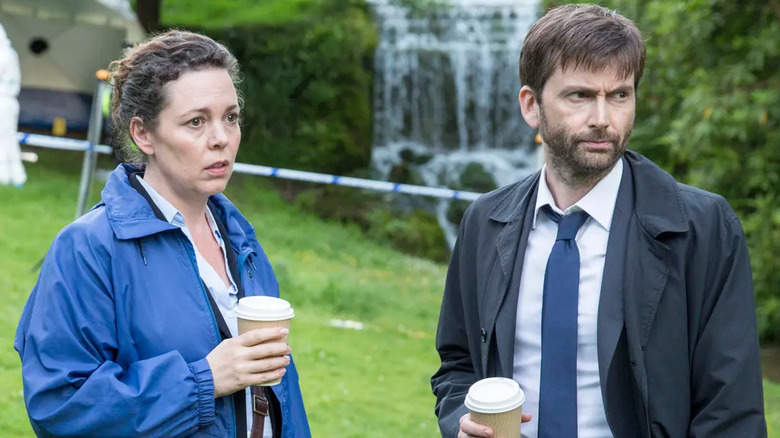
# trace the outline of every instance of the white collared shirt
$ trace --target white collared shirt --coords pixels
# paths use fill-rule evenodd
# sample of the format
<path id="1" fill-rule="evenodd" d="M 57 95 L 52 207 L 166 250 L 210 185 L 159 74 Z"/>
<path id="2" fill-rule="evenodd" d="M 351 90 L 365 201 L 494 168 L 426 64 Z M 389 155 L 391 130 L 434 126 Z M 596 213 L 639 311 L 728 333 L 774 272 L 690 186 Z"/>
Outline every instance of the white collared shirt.
<path id="1" fill-rule="evenodd" d="M 597 320 L 600 294 L 610 227 L 623 171 L 623 162 L 621 158 L 606 177 L 601 180 L 580 200 L 563 212 L 556 206 L 546 181 L 546 165 L 542 170 L 534 213 L 533 224 L 528 237 L 519 292 L 514 349 L 513 376 L 527 396 L 522 410 L 532 415 L 532 421 L 523 425 L 522 432 L 523 437 L 536 438 L 538 431 L 538 414 L 541 360 L 541 325 L 544 279 L 547 261 L 555 241 L 558 225 L 539 211 L 543 206 L 550 205 L 555 212 L 565 215 L 584 210 L 590 216 L 580 229 L 575 239 L 580 255 L 580 281 L 578 307 L 577 387 L 577 420 L 578 438 L 612 438 L 607 421 L 601 392 L 597 348 Z"/>
<path id="2" fill-rule="evenodd" d="M 206 208 L 206 215 L 213 235 L 222 250 L 224 264 L 230 285 L 226 285 L 219 274 L 206 260 L 200 253 L 186 224 L 183 214 L 153 188 L 140 176 L 136 175 L 137 179 L 146 190 L 152 200 L 169 223 L 180 228 L 192 245 L 195 252 L 198 272 L 204 284 L 216 303 L 222 316 L 225 321 L 232 337 L 239 336 L 235 311 L 238 302 L 237 287 L 228 268 L 228 263 L 224 241 L 219 231 L 210 208 Z M 245 392 L 246 396 L 248 437 L 251 431 L 253 416 L 250 390 L 246 388 Z M 272 427 L 270 421 L 270 416 L 266 416 L 263 437 L 272 438 Z"/>

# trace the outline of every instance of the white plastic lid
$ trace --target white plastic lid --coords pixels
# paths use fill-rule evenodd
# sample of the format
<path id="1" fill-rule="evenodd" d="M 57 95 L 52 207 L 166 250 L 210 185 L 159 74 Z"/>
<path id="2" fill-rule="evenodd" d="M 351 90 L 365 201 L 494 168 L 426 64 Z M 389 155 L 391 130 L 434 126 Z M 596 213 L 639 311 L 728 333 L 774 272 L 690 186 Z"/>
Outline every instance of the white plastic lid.
<path id="1" fill-rule="evenodd" d="M 487 378 L 474 383 L 470 388 L 465 400 L 465 406 L 472 411 L 490 414 L 510 411 L 522 405 L 525 401 L 525 397 L 524 393 L 517 382 L 511 379 L 499 377 Z"/>
<path id="2" fill-rule="evenodd" d="M 288 301 L 278 298 L 266 296 L 251 296 L 242 298 L 239 301 L 235 312 L 237 317 L 248 320 L 261 321 L 276 321 L 290 319 L 294 316 L 294 312 Z"/>

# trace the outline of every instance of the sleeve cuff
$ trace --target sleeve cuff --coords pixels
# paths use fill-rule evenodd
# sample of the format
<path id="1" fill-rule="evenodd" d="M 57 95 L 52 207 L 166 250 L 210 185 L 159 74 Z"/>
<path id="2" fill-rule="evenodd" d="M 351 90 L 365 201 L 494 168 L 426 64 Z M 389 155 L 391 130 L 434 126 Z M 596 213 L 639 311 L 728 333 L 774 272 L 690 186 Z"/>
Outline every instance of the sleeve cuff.
<path id="1" fill-rule="evenodd" d="M 205 358 L 200 360 L 189 364 L 187 364 L 196 382 L 197 398 L 197 411 L 199 423 L 199 427 L 203 428 L 209 425 L 215 421 L 216 412 L 215 404 L 213 378 L 209 364 Z"/>

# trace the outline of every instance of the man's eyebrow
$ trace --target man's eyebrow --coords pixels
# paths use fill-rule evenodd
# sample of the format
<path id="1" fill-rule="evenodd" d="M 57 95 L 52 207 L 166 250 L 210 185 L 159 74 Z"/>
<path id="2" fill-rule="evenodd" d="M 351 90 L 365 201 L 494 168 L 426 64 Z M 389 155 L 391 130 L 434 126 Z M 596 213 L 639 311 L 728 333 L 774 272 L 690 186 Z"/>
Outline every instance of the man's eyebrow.
<path id="1" fill-rule="evenodd" d="M 560 95 L 564 96 L 576 92 L 582 92 L 588 94 L 597 94 L 601 88 L 596 87 L 592 87 L 584 85 L 570 85 L 562 88 Z M 634 89 L 632 85 L 622 85 L 613 89 L 607 90 L 607 94 L 609 95 L 621 92 L 632 93 Z"/>
<path id="2" fill-rule="evenodd" d="M 590 94 L 595 94 L 599 89 L 583 85 L 570 85 L 562 88 L 560 94 L 564 96 L 576 92 L 582 92 Z"/>

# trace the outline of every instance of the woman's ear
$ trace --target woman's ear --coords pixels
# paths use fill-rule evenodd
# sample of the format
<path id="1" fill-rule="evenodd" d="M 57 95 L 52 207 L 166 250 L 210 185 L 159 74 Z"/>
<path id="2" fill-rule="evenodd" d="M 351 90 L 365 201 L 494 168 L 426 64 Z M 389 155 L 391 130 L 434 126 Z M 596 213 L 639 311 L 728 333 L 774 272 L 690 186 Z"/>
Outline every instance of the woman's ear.
<path id="1" fill-rule="evenodd" d="M 148 156 L 154 155 L 154 148 L 151 139 L 152 134 L 146 127 L 143 121 L 140 117 L 133 117 L 130 122 L 129 127 L 129 133 L 133 141 L 141 152 Z"/>
<path id="2" fill-rule="evenodd" d="M 520 91 L 519 96 L 518 95 L 522 115 L 524 119 L 531 128 L 535 130 L 539 128 L 539 101 L 534 90 L 527 86 L 523 86 Z"/>

